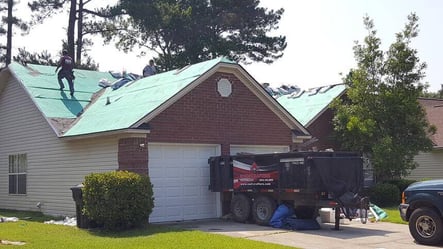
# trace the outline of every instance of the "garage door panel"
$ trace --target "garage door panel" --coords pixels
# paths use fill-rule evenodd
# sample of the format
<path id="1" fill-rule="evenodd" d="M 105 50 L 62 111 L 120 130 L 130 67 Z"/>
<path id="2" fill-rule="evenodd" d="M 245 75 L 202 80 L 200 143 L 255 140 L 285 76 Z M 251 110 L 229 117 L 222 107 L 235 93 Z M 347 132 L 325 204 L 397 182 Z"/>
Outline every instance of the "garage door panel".
<path id="1" fill-rule="evenodd" d="M 208 191 L 209 187 L 209 185 L 205 185 L 207 186 L 200 186 L 200 195 L 211 195 L 214 194 L 210 191 Z"/>
<path id="2" fill-rule="evenodd" d="M 192 219 L 213 218 L 217 216 L 216 195 L 208 190 L 209 178 L 209 166 L 207 161 L 210 156 L 216 156 L 218 151 L 217 146 L 213 145 L 149 144 L 149 171 L 154 189 L 155 206 L 150 218 L 151 222 L 188 220 Z"/>
<path id="3" fill-rule="evenodd" d="M 201 171 L 200 169 L 192 168 L 186 168 L 184 169 L 183 170 L 183 176 L 186 177 L 197 177 L 201 175 Z"/>
<path id="4" fill-rule="evenodd" d="M 201 147 L 198 152 L 199 152 L 199 157 L 197 158 L 208 160 L 207 155 L 215 155 L 213 156 L 217 155 L 217 148 L 215 147 Z"/>
<path id="5" fill-rule="evenodd" d="M 194 196 L 195 194 L 196 193 L 200 191 L 199 187 L 191 186 L 187 186 L 185 187 L 184 187 L 183 191 L 183 195 L 186 196 Z"/>
<path id="6" fill-rule="evenodd" d="M 184 207 L 183 210 L 184 215 L 191 217 L 195 215 L 196 215 L 196 210 L 192 207 Z"/>
<path id="7" fill-rule="evenodd" d="M 177 159 L 167 158 L 163 160 L 162 159 L 158 159 L 158 160 L 162 160 L 163 167 L 168 169 L 172 168 L 176 168 L 179 165 L 183 166 L 183 159 Z M 167 156 L 166 154 L 165 156 Z"/>
<path id="8" fill-rule="evenodd" d="M 159 189 L 167 187 L 178 187 L 182 186 L 178 180 L 176 180 L 180 178 L 176 178 L 169 177 L 165 178 L 151 178 L 151 181 L 154 186 L 154 189 Z"/>
<path id="9" fill-rule="evenodd" d="M 200 181 L 194 180 L 195 181 L 189 180 L 183 180 L 182 185 L 184 187 L 193 187 L 199 184 L 202 184 L 198 182 Z"/>
<path id="10" fill-rule="evenodd" d="M 181 162 L 177 162 L 183 167 L 181 168 L 195 168 L 195 164 L 202 164 L 204 162 L 208 163 L 207 162 L 207 158 L 206 160 L 200 159 L 189 159 L 183 158 L 182 160 L 178 160 Z"/>
<path id="11" fill-rule="evenodd" d="M 161 159 L 165 156 L 163 156 L 163 151 L 160 149 L 155 149 L 157 150 L 152 150 L 151 152 L 151 150 L 147 153 L 149 153 L 149 160 Z M 148 148 L 149 150 L 149 147 Z"/>
<path id="12" fill-rule="evenodd" d="M 164 171 L 165 176 L 168 176 L 168 178 L 181 178 L 183 174 L 182 171 L 184 170 L 181 168 L 176 167 L 172 167 L 170 168 L 166 168 Z"/>
<path id="13" fill-rule="evenodd" d="M 201 146 L 197 147 L 192 145 L 191 146 L 187 146 L 183 148 L 183 158 L 188 159 L 194 160 L 199 159 L 206 159 L 207 161 L 207 155 L 215 155 L 216 153 L 216 148 L 213 146 L 209 147 L 205 147 Z"/>
<path id="14" fill-rule="evenodd" d="M 198 204 L 205 204 L 205 201 L 202 201 L 202 199 L 198 197 L 192 196 L 183 196 L 182 200 L 181 201 L 183 207 L 188 206 L 195 208 L 195 205 Z"/>
<path id="15" fill-rule="evenodd" d="M 203 177 L 197 177 L 194 179 L 186 179 L 182 181 L 182 186 L 193 186 L 202 185 L 204 184 L 209 185 L 209 182 L 207 182 L 207 179 Z"/>
<path id="16" fill-rule="evenodd" d="M 174 219 L 180 219 L 182 215 L 183 216 L 182 212 L 182 208 L 178 207 L 166 207 L 166 215 L 171 218 Z"/>
<path id="17" fill-rule="evenodd" d="M 163 169 L 161 168 L 149 168 L 149 174 L 151 179 L 161 175 L 165 175 L 163 173 Z"/>
<path id="18" fill-rule="evenodd" d="M 184 147 L 183 150 L 183 157 L 181 158 L 194 160 L 198 158 L 199 158 L 199 148 L 193 147 Z"/>
<path id="19" fill-rule="evenodd" d="M 175 188 L 167 188 L 166 193 L 166 197 L 170 198 L 173 197 L 178 197 L 182 196 L 183 192 L 181 188 L 179 187 Z"/>
<path id="20" fill-rule="evenodd" d="M 168 147 L 164 146 L 161 149 L 160 147 L 161 153 L 161 158 L 163 159 L 167 158 L 172 159 L 176 159 L 183 158 L 183 149 L 178 146 L 177 147 L 167 146 Z"/>
<path id="21" fill-rule="evenodd" d="M 201 169 L 201 176 L 206 178 L 210 176 L 210 169 L 208 168 L 206 169 Z"/>

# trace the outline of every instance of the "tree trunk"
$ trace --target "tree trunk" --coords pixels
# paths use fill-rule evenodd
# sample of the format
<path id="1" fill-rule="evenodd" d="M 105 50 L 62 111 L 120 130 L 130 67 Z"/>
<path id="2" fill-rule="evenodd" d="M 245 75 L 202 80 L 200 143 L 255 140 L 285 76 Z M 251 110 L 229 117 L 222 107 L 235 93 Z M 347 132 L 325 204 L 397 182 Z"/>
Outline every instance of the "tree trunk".
<path id="1" fill-rule="evenodd" d="M 81 60 L 83 44 L 83 6 L 84 8 L 83 0 L 79 0 L 79 5 L 77 19 L 77 41 L 76 60 L 80 66 L 81 63 Z"/>
<path id="2" fill-rule="evenodd" d="M 12 33 L 13 19 L 12 14 L 13 4 L 13 0 L 8 0 L 8 14 L 7 25 L 8 29 L 7 30 L 7 42 L 6 61 L 6 65 L 8 65 L 11 63 L 12 55 Z"/>
<path id="3" fill-rule="evenodd" d="M 70 10 L 69 15 L 69 19 L 67 35 L 67 47 L 68 53 L 72 58 L 76 58 L 74 57 L 75 51 L 75 31 L 76 13 L 76 9 L 77 1 L 75 0 L 71 0 Z"/>

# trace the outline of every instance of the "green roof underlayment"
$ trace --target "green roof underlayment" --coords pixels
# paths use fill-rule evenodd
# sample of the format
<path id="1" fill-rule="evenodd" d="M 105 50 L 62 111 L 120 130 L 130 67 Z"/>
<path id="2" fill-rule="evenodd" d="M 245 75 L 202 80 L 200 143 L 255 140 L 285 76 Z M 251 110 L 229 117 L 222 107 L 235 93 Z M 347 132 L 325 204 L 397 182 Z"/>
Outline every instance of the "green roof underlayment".
<path id="1" fill-rule="evenodd" d="M 338 85 L 333 85 L 321 87 L 302 92 L 293 96 L 289 95 L 284 95 L 276 99 L 292 116 L 293 116 L 304 126 L 305 126 L 320 113 L 326 108 L 327 108 L 332 101 L 343 93 L 346 88 L 345 84 L 336 84 Z"/>
<path id="2" fill-rule="evenodd" d="M 97 99 L 93 105 L 89 106 L 85 113 L 81 116 L 77 123 L 64 136 L 70 136 L 107 131 L 123 129 L 127 129 L 157 108 L 216 65 L 220 62 L 233 63 L 233 62 L 222 58 L 218 58 L 185 67 L 181 69 L 161 73 L 134 81 L 130 82 L 115 90 L 109 87 L 105 89 L 105 92 Z"/>
<path id="3" fill-rule="evenodd" d="M 110 73 L 75 69 L 75 93 L 74 97 L 69 96 L 69 89 L 66 82 L 64 92 L 60 91 L 54 67 L 50 66 L 32 65 L 24 66 L 13 62 L 10 67 L 14 74 L 23 84 L 38 107 L 47 118 L 75 118 L 79 115 L 75 124 L 63 136 L 74 136 L 109 131 L 127 129 L 147 115 L 213 67 L 220 62 L 229 63 L 233 62 L 223 58 L 216 59 L 188 66 L 184 68 L 163 73 L 133 81 L 115 90 L 110 87 L 104 89 L 98 85 L 101 79 L 106 79 L 110 82 L 117 81 Z M 102 94 L 91 103 L 92 95 L 102 89 Z"/>
<path id="4" fill-rule="evenodd" d="M 75 94 L 73 98 L 69 94 L 69 88 L 65 79 L 64 82 L 65 86 L 64 91 L 60 91 L 56 73 L 55 72 L 55 67 L 51 66 L 36 65 L 28 64 L 26 67 L 18 63 L 13 62 L 8 66 L 25 87 L 37 106 L 47 118 L 76 118 L 86 105 L 88 105 L 93 94 L 101 89 L 98 85 L 99 80 L 104 78 L 113 81 L 115 80 L 110 73 L 75 69 Z"/>
<path id="5" fill-rule="evenodd" d="M 9 65 L 12 71 L 23 84 L 39 108 L 47 118 L 74 118 L 78 117 L 76 123 L 62 136 L 73 136 L 125 129 L 129 128 L 168 100 L 220 62 L 234 64 L 231 60 L 219 58 L 184 67 L 184 68 L 161 73 L 155 75 L 130 82 L 115 90 L 110 87 L 104 89 L 98 85 L 101 79 L 106 79 L 110 82 L 117 81 L 110 73 L 75 69 L 75 92 L 74 97 L 69 96 L 69 90 L 66 80 L 64 92 L 59 90 L 55 68 L 51 66 L 31 65 L 26 66 L 16 63 Z M 100 90 L 104 92 L 91 103 L 92 95 Z"/>

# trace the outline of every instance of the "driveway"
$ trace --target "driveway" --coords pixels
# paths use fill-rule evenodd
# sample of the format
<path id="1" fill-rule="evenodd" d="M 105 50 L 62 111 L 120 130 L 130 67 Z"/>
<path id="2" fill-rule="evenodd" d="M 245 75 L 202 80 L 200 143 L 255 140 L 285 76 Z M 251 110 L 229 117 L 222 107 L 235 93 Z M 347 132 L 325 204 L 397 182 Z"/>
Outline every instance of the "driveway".
<path id="1" fill-rule="evenodd" d="M 404 249 L 416 249 L 442 248 L 416 244 L 410 234 L 407 225 L 394 224 L 386 222 L 382 222 L 362 224 L 357 221 L 348 221 L 340 225 L 340 231 L 333 230 L 335 224 L 329 223 L 321 223 L 321 230 L 299 231 L 291 231 L 278 229 L 250 224 L 237 223 L 232 221 L 220 220 L 203 220 L 205 221 L 186 222 L 175 225 L 187 229 L 193 229 L 218 234 L 235 237 L 239 237 L 254 240 L 308 249 L 340 249 L 344 248 L 361 249 L 395 249 L 399 248 Z"/>

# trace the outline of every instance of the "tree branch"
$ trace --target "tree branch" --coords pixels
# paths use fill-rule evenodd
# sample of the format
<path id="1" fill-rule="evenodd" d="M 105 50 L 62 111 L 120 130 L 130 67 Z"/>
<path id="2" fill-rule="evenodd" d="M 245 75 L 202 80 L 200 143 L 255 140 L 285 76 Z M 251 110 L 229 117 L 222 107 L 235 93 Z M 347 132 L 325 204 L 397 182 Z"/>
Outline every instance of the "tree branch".
<path id="1" fill-rule="evenodd" d="M 109 18 L 121 15 L 124 15 L 124 13 L 118 14 L 106 14 L 99 12 L 94 11 L 87 9 L 83 9 L 83 12 L 97 16 L 104 18 Z"/>

